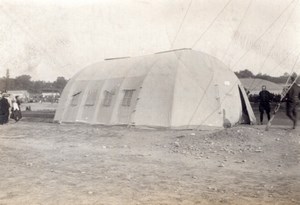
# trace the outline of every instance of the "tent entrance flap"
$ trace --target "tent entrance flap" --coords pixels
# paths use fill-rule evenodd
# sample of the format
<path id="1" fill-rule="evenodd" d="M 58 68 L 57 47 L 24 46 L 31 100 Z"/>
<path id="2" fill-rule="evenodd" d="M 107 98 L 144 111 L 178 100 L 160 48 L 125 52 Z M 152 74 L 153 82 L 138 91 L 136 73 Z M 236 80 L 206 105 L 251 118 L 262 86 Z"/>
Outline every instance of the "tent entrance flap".
<path id="1" fill-rule="evenodd" d="M 238 86 L 240 96 L 242 107 L 242 115 L 240 121 L 241 124 L 250 124 L 251 122 L 248 111 L 245 101 L 244 97 L 242 93 L 241 88 L 242 87 Z"/>

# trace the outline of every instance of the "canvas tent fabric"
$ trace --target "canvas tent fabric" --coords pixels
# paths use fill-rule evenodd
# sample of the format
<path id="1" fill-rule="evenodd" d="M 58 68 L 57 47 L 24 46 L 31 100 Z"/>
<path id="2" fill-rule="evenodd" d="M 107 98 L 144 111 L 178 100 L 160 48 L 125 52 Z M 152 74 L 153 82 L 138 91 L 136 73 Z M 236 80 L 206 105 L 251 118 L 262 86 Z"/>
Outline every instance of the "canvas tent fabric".
<path id="1" fill-rule="evenodd" d="M 67 84 L 61 96 L 54 120 L 58 122 L 82 122 L 92 124 L 145 126 L 179 128 L 193 128 L 201 126 L 208 126 L 217 127 L 230 126 L 240 123 L 255 123 L 255 117 L 245 92 L 240 82 L 233 72 L 226 67 L 222 62 L 213 57 L 201 52 L 188 49 L 183 49 L 153 54 L 139 57 L 108 60 L 91 65 L 76 74 Z"/>

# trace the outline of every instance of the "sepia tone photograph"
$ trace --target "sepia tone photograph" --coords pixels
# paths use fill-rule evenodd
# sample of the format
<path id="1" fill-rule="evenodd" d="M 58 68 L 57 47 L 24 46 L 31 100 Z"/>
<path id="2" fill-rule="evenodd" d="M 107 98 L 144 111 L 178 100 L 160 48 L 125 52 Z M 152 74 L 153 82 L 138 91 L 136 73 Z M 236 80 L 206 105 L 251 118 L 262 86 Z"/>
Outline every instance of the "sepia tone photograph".
<path id="1" fill-rule="evenodd" d="M 300 0 L 0 0 L 0 205 L 300 205 L 300 100 Z"/>

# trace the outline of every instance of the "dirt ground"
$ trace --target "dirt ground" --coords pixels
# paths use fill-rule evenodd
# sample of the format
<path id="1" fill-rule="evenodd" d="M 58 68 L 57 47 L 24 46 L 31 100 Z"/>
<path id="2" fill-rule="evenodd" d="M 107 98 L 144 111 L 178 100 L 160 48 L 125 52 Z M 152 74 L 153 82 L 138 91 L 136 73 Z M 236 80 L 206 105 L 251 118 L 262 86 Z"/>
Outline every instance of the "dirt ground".
<path id="1" fill-rule="evenodd" d="M 300 130 L 291 130 L 286 126 L 275 126 L 268 132 L 264 132 L 264 126 L 242 126 L 224 130 L 206 131 L 200 131 L 188 130 L 184 131 L 166 130 L 137 129 L 122 127 L 112 127 L 66 124 L 62 125 L 23 119 L 23 121 L 16 123 L 11 122 L 7 125 L 0 127 L 0 204 L 122 204 L 268 204 L 300 204 Z"/>

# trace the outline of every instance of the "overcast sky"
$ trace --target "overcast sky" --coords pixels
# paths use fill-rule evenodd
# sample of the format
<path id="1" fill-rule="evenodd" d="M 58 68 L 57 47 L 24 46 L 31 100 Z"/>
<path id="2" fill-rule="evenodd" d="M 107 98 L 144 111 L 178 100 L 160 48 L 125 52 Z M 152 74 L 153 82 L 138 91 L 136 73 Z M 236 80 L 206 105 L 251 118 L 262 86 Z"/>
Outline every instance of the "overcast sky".
<path id="1" fill-rule="evenodd" d="M 126 56 L 138 56 L 175 48 L 190 48 L 205 52 L 220 59 L 233 70 L 248 69 L 255 73 L 260 72 L 278 76 L 286 72 L 290 72 L 300 51 L 300 0 L 191 0 L 162 0 L 43 0 L 0 0 L 0 76 L 4 76 L 7 68 L 13 77 L 23 74 L 29 74 L 36 80 L 54 80 L 59 76 L 71 77 L 78 71 L 88 65 L 106 58 Z M 295 70 L 300 71 L 298 62 Z"/>

